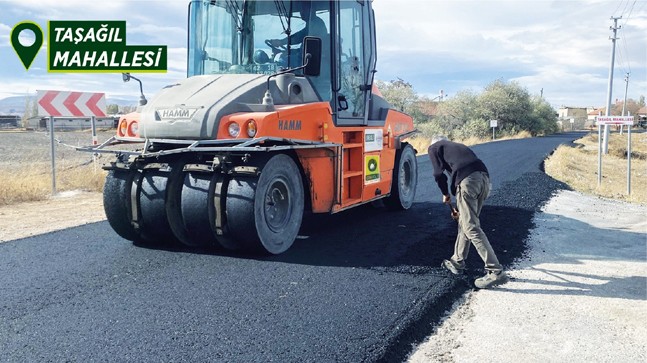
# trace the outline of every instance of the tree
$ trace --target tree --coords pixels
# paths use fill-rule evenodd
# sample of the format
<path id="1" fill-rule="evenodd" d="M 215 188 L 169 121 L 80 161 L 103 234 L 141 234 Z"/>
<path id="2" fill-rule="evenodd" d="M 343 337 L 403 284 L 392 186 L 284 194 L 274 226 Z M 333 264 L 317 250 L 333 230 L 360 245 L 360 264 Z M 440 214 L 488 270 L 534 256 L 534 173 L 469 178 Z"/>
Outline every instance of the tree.
<path id="1" fill-rule="evenodd" d="M 420 97 L 416 103 L 415 108 L 423 115 L 424 115 L 427 120 L 429 120 L 434 117 L 437 113 L 438 107 L 440 102 L 438 101 L 432 100 L 427 97 Z"/>
<path id="2" fill-rule="evenodd" d="M 23 126 L 24 127 L 28 127 L 29 120 L 30 118 L 38 116 L 38 104 L 35 98 L 27 96 L 26 98 L 25 96 L 25 110 L 22 117 L 21 122 Z"/>
<path id="3" fill-rule="evenodd" d="M 123 114 L 126 114 L 137 111 L 136 110 L 137 108 L 138 107 L 129 105 L 127 106 L 122 106 L 120 110 L 121 112 L 119 113 Z"/>
<path id="4" fill-rule="evenodd" d="M 627 98 L 627 103 L 625 109 L 625 114 L 626 116 L 628 111 L 630 113 L 629 114 L 633 115 L 637 114 L 638 110 L 642 107 L 639 102 L 637 102 L 633 99 L 629 98 L 628 100 Z M 624 101 L 622 101 L 615 104 L 612 109 L 612 114 L 615 115 L 621 115 L 623 109 Z"/>
<path id="5" fill-rule="evenodd" d="M 388 82 L 376 81 L 376 85 L 386 100 L 396 109 L 402 112 L 411 114 L 413 110 L 412 107 L 419 97 L 418 96 L 410 83 L 406 82 L 400 78 Z"/>
<path id="6" fill-rule="evenodd" d="M 470 121 L 481 118 L 477 115 L 478 96 L 470 90 L 463 90 L 465 91 L 460 91 L 452 98 L 439 104 L 438 109 L 438 120 L 442 123 L 447 135 L 451 134 L 452 130 L 459 128 Z"/>
<path id="7" fill-rule="evenodd" d="M 546 101 L 542 98 L 537 96 L 532 98 L 532 115 L 534 127 L 528 130 L 534 136 L 541 134 L 549 134 L 557 132 L 559 129 L 557 122 L 556 110 Z"/>
<path id="8" fill-rule="evenodd" d="M 116 104 L 108 104 L 106 108 L 106 113 L 110 115 L 118 114 L 119 112 L 119 106 Z"/>
<path id="9" fill-rule="evenodd" d="M 558 131 L 556 112 L 551 105 L 539 96 L 531 96 L 527 90 L 515 82 L 506 82 L 502 80 L 496 80 L 486 86 L 483 92 L 479 93 L 467 90 L 457 92 L 455 96 L 443 102 L 436 102 L 417 95 L 409 82 L 400 79 L 387 83 L 378 81 L 378 86 L 385 98 L 396 108 L 413 116 L 417 128 L 426 136 L 444 135 L 452 139 L 466 139 L 471 137 L 486 138 L 491 134 L 488 120 L 497 119 L 499 124 L 499 128 L 506 134 L 516 134 L 522 131 L 527 131 L 534 135 L 548 134 Z"/>
<path id="10" fill-rule="evenodd" d="M 507 83 L 502 80 L 496 80 L 487 86 L 482 94 L 478 97 L 479 111 L 480 115 L 486 119 L 496 119 L 500 128 L 510 133 L 514 133 L 532 128 L 532 120 L 530 116 L 532 111 L 529 92 L 516 82 Z"/>

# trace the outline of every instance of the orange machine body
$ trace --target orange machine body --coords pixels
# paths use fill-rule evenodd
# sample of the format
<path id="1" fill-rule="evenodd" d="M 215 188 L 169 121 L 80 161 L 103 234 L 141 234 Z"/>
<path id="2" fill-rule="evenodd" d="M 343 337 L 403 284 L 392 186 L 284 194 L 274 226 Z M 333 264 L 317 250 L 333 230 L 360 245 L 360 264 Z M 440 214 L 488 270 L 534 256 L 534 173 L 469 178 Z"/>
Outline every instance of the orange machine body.
<path id="1" fill-rule="evenodd" d="M 333 121 L 332 111 L 328 102 L 318 102 L 299 105 L 276 106 L 276 112 L 251 112 L 237 113 L 223 117 L 217 135 L 217 140 L 232 139 L 227 130 L 231 123 L 237 123 L 240 129 L 240 138 L 248 138 L 247 129 L 252 121 L 256 128 L 256 138 L 268 137 L 336 144 L 338 147 L 324 148 L 302 148 L 295 151 L 304 175 L 309 194 L 313 213 L 336 212 L 383 197 L 391 192 L 394 162 L 400 136 L 414 130 L 412 117 L 394 110 L 388 110 L 383 126 L 336 126 Z M 367 147 L 367 134 L 378 135 L 378 147 L 374 139 L 371 148 Z"/>

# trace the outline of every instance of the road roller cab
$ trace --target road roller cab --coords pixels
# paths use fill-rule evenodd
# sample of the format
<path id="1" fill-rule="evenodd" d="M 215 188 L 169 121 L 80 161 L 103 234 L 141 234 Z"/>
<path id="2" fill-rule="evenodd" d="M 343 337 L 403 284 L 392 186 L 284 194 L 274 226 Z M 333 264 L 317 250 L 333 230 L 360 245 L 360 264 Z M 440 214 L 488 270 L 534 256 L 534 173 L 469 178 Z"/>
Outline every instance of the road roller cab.
<path id="1" fill-rule="evenodd" d="M 408 209 L 413 203 L 417 180 L 415 150 L 403 140 L 415 133 L 411 117 L 393 109 L 373 87 L 376 59 L 375 20 L 370 1 L 217 1 L 192 1 L 189 6 L 188 77 L 165 87 L 136 113 L 123 117 L 115 138 L 98 147 L 88 147 L 85 151 L 115 153 L 116 159 L 104 168 L 109 169 L 104 192 L 104 203 L 108 220 L 115 231 L 126 239 L 150 243 L 180 243 L 192 246 L 214 246 L 232 250 L 249 250 L 275 254 L 282 253 L 290 247 L 298 234 L 304 211 L 332 213 L 381 199 L 389 209 Z M 140 142 L 139 150 L 119 148 L 123 143 Z"/>

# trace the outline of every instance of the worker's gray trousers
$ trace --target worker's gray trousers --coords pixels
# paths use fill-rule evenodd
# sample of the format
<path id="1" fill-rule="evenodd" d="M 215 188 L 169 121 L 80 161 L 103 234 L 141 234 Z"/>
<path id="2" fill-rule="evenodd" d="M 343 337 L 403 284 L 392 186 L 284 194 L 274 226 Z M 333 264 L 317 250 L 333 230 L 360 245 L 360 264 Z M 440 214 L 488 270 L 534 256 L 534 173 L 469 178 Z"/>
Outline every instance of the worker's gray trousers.
<path id="1" fill-rule="evenodd" d="M 458 230 L 454 253 L 452 260 L 461 267 L 464 268 L 470 247 L 470 242 L 474 245 L 479 255 L 485 263 L 485 269 L 494 272 L 500 272 L 502 268 L 491 246 L 487 237 L 481 228 L 479 217 L 484 202 L 488 196 L 490 191 L 490 184 L 488 175 L 484 172 L 474 172 L 462 180 L 458 186 L 456 195 L 457 205 L 459 211 Z"/>

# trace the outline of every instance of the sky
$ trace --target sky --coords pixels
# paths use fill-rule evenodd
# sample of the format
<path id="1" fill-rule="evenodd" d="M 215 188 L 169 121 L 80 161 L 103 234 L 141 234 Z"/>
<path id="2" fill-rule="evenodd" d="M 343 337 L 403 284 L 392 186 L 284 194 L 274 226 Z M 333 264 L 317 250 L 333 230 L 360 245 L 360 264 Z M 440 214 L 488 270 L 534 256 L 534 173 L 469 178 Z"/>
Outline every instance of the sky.
<path id="1" fill-rule="evenodd" d="M 479 91 L 496 79 L 518 83 L 533 95 L 542 95 L 554 107 L 598 107 L 606 105 L 612 45 L 611 17 L 621 17 L 617 36 L 612 98 L 623 100 L 625 91 L 625 75 L 630 72 L 627 96 L 636 100 L 642 95 L 647 96 L 647 0 L 527 0 L 523 1 L 485 0 L 374 0 L 373 5 L 376 15 L 378 48 L 377 79 L 388 81 L 400 78 L 411 84 L 417 93 L 433 98 L 439 95 L 441 90 L 450 98 L 462 90 Z M 108 97 L 138 100 L 139 90 L 136 82 L 123 83 L 120 74 L 106 74 L 46 73 L 46 43 L 27 72 L 10 45 L 10 32 L 15 24 L 27 20 L 37 22 L 46 32 L 48 20 L 126 20 L 128 45 L 168 45 L 168 72 L 161 74 L 142 73 L 135 75 L 143 81 L 145 94 L 150 98 L 163 87 L 186 76 L 187 0 L 92 1 L 80 0 L 0 0 L 0 99 L 11 96 L 35 95 L 36 90 L 59 90 L 93 92 L 105 92 Z"/>

